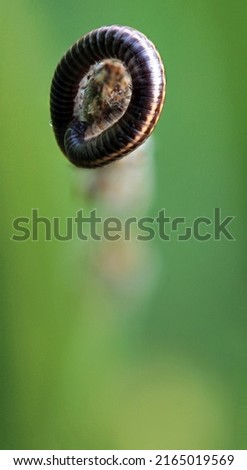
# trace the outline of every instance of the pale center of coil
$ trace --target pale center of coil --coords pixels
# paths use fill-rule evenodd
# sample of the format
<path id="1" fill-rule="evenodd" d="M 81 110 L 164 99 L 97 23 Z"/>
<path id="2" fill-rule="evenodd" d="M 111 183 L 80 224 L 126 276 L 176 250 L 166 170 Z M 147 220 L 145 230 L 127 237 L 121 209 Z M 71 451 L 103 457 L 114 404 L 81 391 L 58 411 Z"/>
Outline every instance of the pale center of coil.
<path id="1" fill-rule="evenodd" d="M 79 85 L 79 89 L 74 101 L 74 107 L 73 116 L 79 121 L 87 122 L 89 125 L 84 138 L 88 139 L 95 136 L 113 125 L 125 112 L 128 107 L 131 98 L 132 90 L 132 82 L 130 74 L 122 62 L 116 59 L 107 59 L 91 66 L 88 73 L 84 76 Z"/>

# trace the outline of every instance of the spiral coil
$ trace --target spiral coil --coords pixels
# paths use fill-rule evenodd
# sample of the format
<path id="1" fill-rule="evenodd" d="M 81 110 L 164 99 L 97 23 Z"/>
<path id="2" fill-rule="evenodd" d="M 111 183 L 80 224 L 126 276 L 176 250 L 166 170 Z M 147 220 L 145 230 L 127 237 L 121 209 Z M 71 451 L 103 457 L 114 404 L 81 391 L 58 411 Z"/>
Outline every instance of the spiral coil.
<path id="1" fill-rule="evenodd" d="M 112 25 L 114 26 L 105 26 L 88 33 L 77 41 L 62 58 L 55 71 L 51 86 L 50 101 L 51 122 L 57 142 L 61 150 L 75 166 L 87 168 L 95 168 L 109 163 L 130 153 L 147 139 L 153 130 L 159 118 L 163 106 L 165 94 L 165 77 L 163 65 L 159 55 L 153 44 L 140 32 L 129 27 Z M 132 87 L 130 100 L 126 109 L 119 119 L 106 129 L 95 136 L 87 137 L 87 131 L 90 126 L 90 122 L 75 115 L 75 101 L 81 81 L 88 73 L 91 67 L 106 59 L 118 60 L 123 63 L 131 78 Z"/>

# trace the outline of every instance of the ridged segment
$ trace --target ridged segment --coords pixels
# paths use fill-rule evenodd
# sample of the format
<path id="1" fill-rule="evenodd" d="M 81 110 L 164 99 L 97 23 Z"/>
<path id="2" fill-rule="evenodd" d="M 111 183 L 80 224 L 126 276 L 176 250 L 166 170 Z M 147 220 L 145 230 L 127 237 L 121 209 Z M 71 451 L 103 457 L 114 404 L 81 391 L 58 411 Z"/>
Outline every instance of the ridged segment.
<path id="1" fill-rule="evenodd" d="M 129 153 L 145 141 L 153 130 L 159 118 L 163 105 L 165 93 L 165 79 L 163 66 L 159 55 L 154 46 L 144 35 L 133 28 L 113 25 L 100 28 L 89 33 L 77 41 L 63 57 L 57 67 L 52 81 L 50 99 L 51 120 L 58 145 L 72 163 L 80 167 L 92 168 L 106 164 Z M 132 93 L 129 105 L 125 113 L 117 122 L 97 136 L 85 140 L 85 134 L 88 124 L 76 120 L 73 115 L 74 109 L 74 102 L 81 80 L 88 72 L 91 65 L 108 58 L 113 58 L 122 61 L 130 74 L 132 82 Z"/>

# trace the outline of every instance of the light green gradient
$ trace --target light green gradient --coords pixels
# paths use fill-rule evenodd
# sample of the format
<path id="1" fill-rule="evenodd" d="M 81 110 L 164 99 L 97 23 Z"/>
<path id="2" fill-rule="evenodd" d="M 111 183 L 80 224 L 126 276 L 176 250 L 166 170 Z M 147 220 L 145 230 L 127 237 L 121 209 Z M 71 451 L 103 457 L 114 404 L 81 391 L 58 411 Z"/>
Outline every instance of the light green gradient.
<path id="1" fill-rule="evenodd" d="M 1 239 L 0 418 L 0 448 L 5 449 L 143 449 L 168 448 L 175 449 L 244 449 L 247 441 L 246 392 L 247 385 L 246 308 L 246 56 L 247 4 L 240 0 L 191 0 L 117 1 L 42 0 L 13 1 L 1 3 L 0 27 L 1 35 Z M 66 243 L 40 241 L 21 243 L 11 241 L 13 217 L 29 216 L 31 209 L 37 207 L 46 217 L 74 215 L 82 203 L 71 194 L 74 171 L 57 148 L 49 123 L 49 88 L 55 66 L 69 46 L 83 34 L 98 26 L 114 23 L 130 25 L 139 29 L 154 41 L 164 60 L 168 78 L 167 98 L 163 114 L 155 132 L 156 191 L 150 216 L 164 206 L 171 217 L 184 216 L 191 220 L 199 215 L 212 217 L 214 207 L 220 207 L 224 215 L 235 215 L 231 228 L 237 241 L 204 242 L 153 241 L 149 272 L 158 258 L 158 266 L 154 284 L 146 297 L 115 293 L 117 288 L 97 277 L 90 264 L 93 248 L 76 240 Z M 140 289 L 137 277 L 132 284 L 133 290 Z"/>

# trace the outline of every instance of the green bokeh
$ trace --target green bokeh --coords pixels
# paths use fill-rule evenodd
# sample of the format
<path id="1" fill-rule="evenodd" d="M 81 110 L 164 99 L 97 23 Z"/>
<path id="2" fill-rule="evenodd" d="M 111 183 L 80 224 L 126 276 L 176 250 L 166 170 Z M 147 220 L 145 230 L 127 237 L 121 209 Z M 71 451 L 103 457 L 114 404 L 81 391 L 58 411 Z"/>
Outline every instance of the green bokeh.
<path id="1" fill-rule="evenodd" d="M 246 88 L 247 4 L 240 0 L 155 0 L 151 2 L 136 0 L 114 1 L 28 0 L 2 1 L 0 18 L 1 44 L 1 279 L 0 448 L 5 449 L 173 449 L 244 449 L 247 441 L 246 391 L 247 383 L 246 257 Z M 151 245 L 157 256 L 160 270 L 149 294 L 142 300 L 125 294 L 121 298 L 90 271 L 87 243 L 46 241 L 18 243 L 11 240 L 13 218 L 30 215 L 32 208 L 39 208 L 40 213 L 48 217 L 73 215 L 83 203 L 70 194 L 74 171 L 57 148 L 49 123 L 49 88 L 55 66 L 69 46 L 80 36 L 96 27 L 113 23 L 130 25 L 142 31 L 156 44 L 165 63 L 168 82 L 165 109 L 155 132 L 156 190 L 150 215 L 165 207 L 170 217 L 185 216 L 190 222 L 199 215 L 212 217 L 214 207 L 220 207 L 223 215 L 234 215 L 235 219 L 231 226 L 235 241 L 179 242 L 174 237 L 169 243 L 156 239 Z M 138 288 L 138 278 L 131 288 Z"/>

